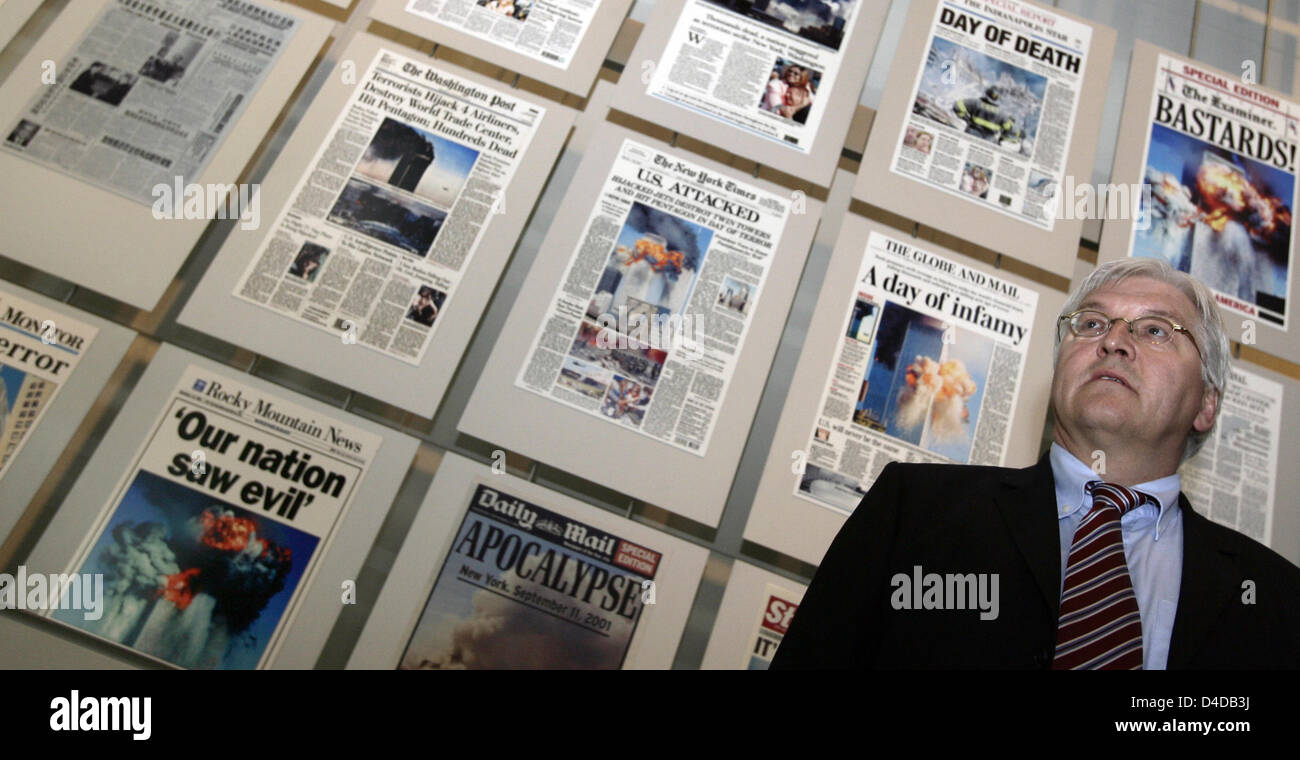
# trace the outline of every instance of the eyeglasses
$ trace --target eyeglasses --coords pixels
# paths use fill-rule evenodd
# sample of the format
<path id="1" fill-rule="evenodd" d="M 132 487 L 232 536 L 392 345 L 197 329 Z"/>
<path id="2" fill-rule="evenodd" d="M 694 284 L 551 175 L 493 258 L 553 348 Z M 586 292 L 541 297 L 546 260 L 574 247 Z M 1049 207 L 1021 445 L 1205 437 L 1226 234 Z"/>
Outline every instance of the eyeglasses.
<path id="1" fill-rule="evenodd" d="M 1187 334 L 1199 356 L 1201 352 L 1191 332 L 1181 325 L 1159 316 L 1145 316 L 1132 320 L 1117 317 L 1113 318 L 1101 312 L 1093 310 L 1080 310 L 1060 317 L 1060 322 L 1066 322 L 1075 336 L 1083 338 L 1092 338 L 1107 335 L 1115 322 L 1120 321 L 1127 323 L 1130 332 L 1136 340 L 1153 345 L 1165 344 L 1171 340 L 1175 332 Z"/>

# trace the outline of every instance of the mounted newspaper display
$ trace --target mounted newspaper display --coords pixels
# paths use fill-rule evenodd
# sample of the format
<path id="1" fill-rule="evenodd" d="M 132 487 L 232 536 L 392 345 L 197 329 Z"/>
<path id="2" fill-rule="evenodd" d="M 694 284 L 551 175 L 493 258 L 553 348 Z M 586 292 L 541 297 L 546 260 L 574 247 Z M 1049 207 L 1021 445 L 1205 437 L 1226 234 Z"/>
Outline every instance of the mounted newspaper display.
<path id="1" fill-rule="evenodd" d="M 919 0 L 911 5 L 897 59 L 872 130 L 853 197 L 1068 278 L 1071 273 L 1084 219 L 1075 214 L 1071 197 L 1064 211 L 1058 205 L 1068 190 L 1089 182 L 1116 32 L 1053 9 L 1020 0 Z"/>
<path id="2" fill-rule="evenodd" d="M 43 0 L 0 0 L 0 51 L 4 48 L 14 37 L 40 5 Z"/>
<path id="3" fill-rule="evenodd" d="M 710 525 L 717 521 L 821 211 L 822 204 L 607 123 L 593 139 L 460 422 L 458 429 Z"/>
<path id="4" fill-rule="evenodd" d="M 938 462 L 1019 467 L 1035 462 L 1049 398 L 1053 328 L 1064 295 L 1030 281 L 852 215 L 844 222 L 745 530 L 745 538 L 816 565 L 836 532 L 889 461 Z"/>
<path id="5" fill-rule="evenodd" d="M 453 669 L 543 668 L 670 668 L 708 556 L 704 549 L 506 474 L 495 474 L 488 467 L 449 453 L 445 455 L 349 662 L 348 668 Z"/>
<path id="6" fill-rule="evenodd" d="M 0 170 L 19 191 L 0 206 L 0 223 L 8 232 L 2 254 L 147 311 L 153 308 L 211 219 L 239 218 L 244 225 L 257 225 L 260 199 L 253 187 L 232 185 L 328 37 L 331 23 L 306 11 L 271 0 L 92 0 L 67 7 L 0 89 Z M 76 224 L 68 224 L 69 209 L 75 210 Z"/>
<path id="7" fill-rule="evenodd" d="M 378 0 L 370 11 L 371 17 L 394 27 L 520 73 L 541 82 L 581 96 L 586 96 L 633 2 L 625 0 Z"/>
<path id="8" fill-rule="evenodd" d="M 728 669 L 767 670 L 780 644 L 807 588 L 803 585 L 738 560 L 733 565 L 701 665 L 704 670 Z"/>
<path id="9" fill-rule="evenodd" d="M 432 416 L 454 369 L 472 331 L 572 120 L 571 110 L 541 102 L 442 63 L 430 63 L 362 34 L 342 57 L 359 65 L 353 85 L 331 78 L 267 179 L 266 187 L 289 191 L 267 200 L 277 214 L 264 232 L 233 232 L 179 321 L 427 417 Z M 277 330 L 264 329 L 270 318 Z"/>
<path id="10" fill-rule="evenodd" d="M 822 186 L 830 184 L 888 10 L 889 2 L 856 0 L 835 3 L 816 0 L 661 0 L 656 6 L 628 62 L 616 92 L 614 107 L 669 129 L 730 150 L 737 155 Z"/>
<path id="11" fill-rule="evenodd" d="M 1300 105 L 1279 93 L 1137 41 L 1133 57 L 1111 183 L 1149 187 L 1144 213 L 1135 219 L 1107 220 L 1101 241 L 1100 262 L 1128 256 L 1158 258 L 1204 282 L 1213 291 L 1231 340 L 1257 345 L 1260 350 L 1300 363 L 1300 345 L 1291 308 L 1297 288 L 1292 258 L 1295 238 L 1292 217 L 1296 202 L 1297 144 L 1300 140 Z"/>
<path id="12" fill-rule="evenodd" d="M 103 575 L 104 593 L 98 610 L 52 609 L 51 618 L 158 661 L 181 668 L 240 669 L 277 665 L 311 666 L 337 611 L 340 578 L 353 577 L 414 452 L 414 441 L 221 366 L 168 347 L 163 348 L 26 565 L 82 576 Z M 112 485 L 109 462 L 119 474 Z"/>

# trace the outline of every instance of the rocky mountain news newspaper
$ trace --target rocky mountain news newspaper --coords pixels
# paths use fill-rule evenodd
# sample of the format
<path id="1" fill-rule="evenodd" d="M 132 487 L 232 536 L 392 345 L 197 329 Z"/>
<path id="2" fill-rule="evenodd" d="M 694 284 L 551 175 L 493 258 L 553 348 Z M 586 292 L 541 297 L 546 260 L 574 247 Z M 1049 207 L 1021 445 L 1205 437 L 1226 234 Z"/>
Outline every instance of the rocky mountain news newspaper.
<path id="1" fill-rule="evenodd" d="M 55 610 L 53 618 L 157 660 L 184 668 L 239 669 L 264 666 L 275 656 L 303 596 L 352 503 L 355 492 L 381 442 L 380 437 L 204 367 L 188 367 L 130 467 L 92 527 L 74 559 L 71 572 L 104 574 L 104 613 L 93 621 L 77 610 Z"/>
<path id="2" fill-rule="evenodd" d="M 248 0 L 113 0 L 58 69 L 54 84 L 41 90 L 0 145 L 35 162 L 150 206 L 161 200 L 153 188 L 165 185 L 169 199 L 174 185 L 194 182 L 202 173 L 297 30 L 300 21 Z"/>
<path id="3" fill-rule="evenodd" d="M 847 299 L 839 349 L 827 377 L 819 415 L 812 427 L 803 472 L 796 478 L 795 495 L 844 513 L 852 513 L 884 466 L 891 461 L 1001 465 L 1023 375 L 1026 351 L 1038 301 L 1038 293 L 873 231 L 869 236 L 856 283 Z"/>
<path id="4" fill-rule="evenodd" d="M 742 665 L 749 670 L 767 670 L 778 648 L 799 605 L 799 601 L 802 595 L 772 584 L 767 584 L 764 605 L 755 624 L 750 641 L 750 649 Z"/>
<path id="5" fill-rule="evenodd" d="M 5 290 L 0 290 L 0 331 L 0 478 L 4 478 L 9 466 L 71 375 L 97 335 L 98 329 L 63 313 L 29 302 Z"/>
<path id="6" fill-rule="evenodd" d="M 1196 455 L 1181 465 L 1182 488 L 1195 508 L 1215 521 L 1237 530 L 1266 545 L 1271 542 L 1282 413 L 1283 385 L 1238 367 L 1232 367 L 1215 432 Z"/>
<path id="7" fill-rule="evenodd" d="M 423 17 L 561 69 L 567 68 L 574 52 L 578 48 L 599 4 L 599 0 L 409 0 L 406 6 L 407 12 Z"/>
<path id="8" fill-rule="evenodd" d="M 1290 258 L 1294 241 L 1292 220 L 1296 191 L 1296 148 L 1300 133 L 1300 106 L 1202 68 L 1160 54 L 1152 97 L 1143 181 L 1152 187 L 1150 222 L 1143 230 L 1134 225 L 1130 251 L 1133 256 L 1161 258 L 1210 286 L 1222 308 L 1286 332 L 1289 325 L 1286 300 L 1291 280 Z"/>
<path id="9" fill-rule="evenodd" d="M 447 308 L 488 224 L 495 213 L 504 213 L 504 193 L 545 111 L 505 91 L 483 86 L 390 50 L 380 50 L 294 190 L 291 199 L 234 289 L 236 296 L 404 362 L 419 365 L 435 332 L 439 314 Z"/>
<path id="10" fill-rule="evenodd" d="M 703 457 L 791 207 L 790 200 L 631 140 L 624 140 L 551 306 L 540 324 L 531 351 L 516 380 L 517 386 Z"/>
<path id="11" fill-rule="evenodd" d="M 476 488 L 414 632 L 401 658 L 399 669 L 579 668 L 588 669 L 620 669 L 646 605 L 654 599 L 653 582 L 662 554 L 480 483 Z"/>
<path id="12" fill-rule="evenodd" d="M 827 2 L 816 0 L 688 0 L 649 83 L 648 94 L 803 152 L 810 151 L 838 73 L 842 56 L 851 49 L 851 31 L 861 0 Z"/>
<path id="13" fill-rule="evenodd" d="M 892 171 L 1049 231 L 1053 229 L 1056 216 L 1056 196 L 1062 186 L 1091 39 L 1091 26 L 1016 0 L 942 0 L 933 22 L 928 51 L 912 92 L 911 109 L 895 148 Z"/>

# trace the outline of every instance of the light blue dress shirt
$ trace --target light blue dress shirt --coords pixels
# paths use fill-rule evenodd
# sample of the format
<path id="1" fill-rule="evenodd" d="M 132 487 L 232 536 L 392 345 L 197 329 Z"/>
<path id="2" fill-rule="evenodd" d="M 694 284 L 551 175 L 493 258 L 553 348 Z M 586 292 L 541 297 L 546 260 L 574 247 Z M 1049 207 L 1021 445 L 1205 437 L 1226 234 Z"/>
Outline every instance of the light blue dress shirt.
<path id="1" fill-rule="evenodd" d="M 1156 498 L 1160 504 L 1159 509 L 1148 503 L 1130 511 L 1120 519 L 1125 555 L 1141 616 L 1144 670 L 1162 670 L 1166 668 L 1169 647 L 1180 590 L 1183 553 L 1183 525 L 1179 500 L 1181 477 L 1175 474 L 1132 487 Z M 1069 553 L 1075 531 L 1092 507 L 1092 498 L 1085 490 L 1087 482 L 1105 479 L 1058 444 L 1052 443 L 1049 456 L 1054 478 L 1060 536 L 1062 588 Z"/>

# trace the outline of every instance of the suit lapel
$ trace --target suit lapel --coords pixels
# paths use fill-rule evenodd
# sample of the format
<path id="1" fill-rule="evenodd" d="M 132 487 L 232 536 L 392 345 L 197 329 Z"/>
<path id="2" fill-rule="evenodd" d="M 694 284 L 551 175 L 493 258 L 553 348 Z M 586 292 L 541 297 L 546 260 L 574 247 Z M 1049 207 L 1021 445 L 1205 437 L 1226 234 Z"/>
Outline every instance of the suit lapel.
<path id="1" fill-rule="evenodd" d="M 1183 560 L 1177 611 L 1171 637 L 1167 668 L 1186 668 L 1204 640 L 1206 634 L 1222 608 L 1240 590 L 1237 586 L 1238 573 L 1230 550 L 1214 540 L 1212 527 L 1208 520 L 1194 511 L 1184 494 L 1179 494 L 1183 520 Z"/>
<path id="2" fill-rule="evenodd" d="M 1034 467 L 1010 471 L 1004 476 L 996 499 L 1009 532 L 1029 567 L 1054 620 L 1059 613 L 1060 597 L 1060 542 L 1054 481 L 1048 456 L 1044 455 Z"/>

